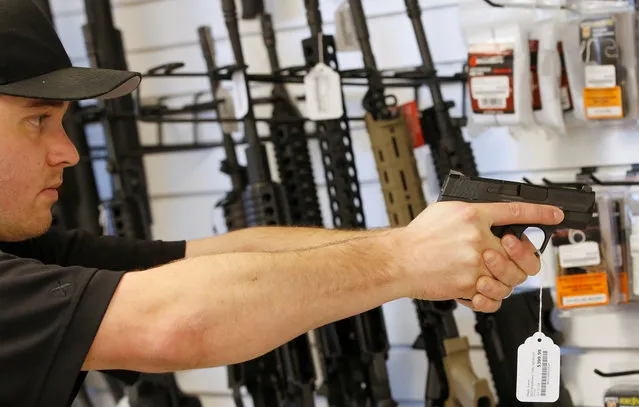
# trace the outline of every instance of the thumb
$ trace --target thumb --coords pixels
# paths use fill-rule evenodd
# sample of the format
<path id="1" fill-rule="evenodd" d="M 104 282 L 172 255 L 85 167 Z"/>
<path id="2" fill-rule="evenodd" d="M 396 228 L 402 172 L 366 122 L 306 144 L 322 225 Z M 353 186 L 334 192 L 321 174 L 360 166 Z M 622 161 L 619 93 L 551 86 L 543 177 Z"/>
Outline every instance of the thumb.
<path id="1" fill-rule="evenodd" d="M 520 224 L 554 225 L 560 223 L 564 218 L 564 213 L 559 208 L 549 205 L 536 204 L 520 202 L 500 202 L 498 203 L 480 203 L 480 210 L 484 215 L 490 226 L 496 226 Z"/>

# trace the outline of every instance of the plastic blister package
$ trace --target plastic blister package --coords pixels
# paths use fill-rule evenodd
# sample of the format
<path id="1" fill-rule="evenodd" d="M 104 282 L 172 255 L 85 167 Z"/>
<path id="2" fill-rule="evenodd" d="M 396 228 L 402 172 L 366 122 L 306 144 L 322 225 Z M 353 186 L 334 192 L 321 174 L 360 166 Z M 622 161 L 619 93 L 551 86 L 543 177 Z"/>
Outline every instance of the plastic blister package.
<path id="1" fill-rule="evenodd" d="M 551 242 L 556 254 L 556 272 L 557 304 L 559 309 L 566 309 L 606 305 L 610 304 L 609 271 L 604 248 L 605 242 L 603 237 L 599 218 L 601 209 L 599 200 L 592 221 L 588 227 L 582 230 L 568 229 L 559 229 L 554 233 Z"/>
<path id="2" fill-rule="evenodd" d="M 468 125 L 469 130 L 486 127 L 528 125 L 534 124 L 532 105 L 529 33 L 534 23 L 535 11 L 524 9 L 493 8 L 482 2 L 466 2 L 460 4 L 460 21 L 468 52 L 469 93 L 472 107 Z"/>
<path id="3" fill-rule="evenodd" d="M 585 309 L 593 309 L 603 306 L 617 306 L 639 301 L 639 274 L 633 270 L 639 267 L 639 194 L 624 187 L 594 187 L 597 194 L 595 213 L 591 224 L 585 230 L 564 229 L 555 231 L 552 238 L 552 245 L 555 251 L 557 276 L 556 281 L 558 307 L 563 310 L 580 308 Z"/>
<path id="4" fill-rule="evenodd" d="M 534 120 L 536 124 L 549 128 L 560 134 L 565 134 L 563 111 L 572 108 L 571 96 L 566 82 L 562 85 L 562 62 L 559 51 L 561 47 L 558 36 L 558 26 L 553 18 L 541 18 L 534 26 L 530 35 L 532 88 L 532 96 Z"/>
<path id="5" fill-rule="evenodd" d="M 627 247 L 628 274 L 629 298 L 629 302 L 639 302 L 639 190 L 631 189 L 627 191 L 625 205 L 625 227 Z"/>
<path id="6" fill-rule="evenodd" d="M 564 52 L 571 92 L 575 100 L 575 108 L 570 119 L 608 125 L 614 120 L 636 120 L 638 115 L 636 45 L 635 34 L 636 17 L 634 9 L 601 5 L 582 8 L 579 14 L 570 16 L 564 13 L 561 25 L 561 37 L 564 47 Z"/>

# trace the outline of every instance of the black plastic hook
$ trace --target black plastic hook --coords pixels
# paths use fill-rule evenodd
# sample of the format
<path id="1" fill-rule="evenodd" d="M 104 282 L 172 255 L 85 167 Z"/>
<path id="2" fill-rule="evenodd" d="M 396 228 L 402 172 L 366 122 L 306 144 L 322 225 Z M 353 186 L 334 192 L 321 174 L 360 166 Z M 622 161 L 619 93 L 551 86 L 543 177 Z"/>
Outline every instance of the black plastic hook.
<path id="1" fill-rule="evenodd" d="M 596 368 L 593 372 L 602 377 L 617 377 L 633 375 L 639 374 L 639 370 L 620 371 L 618 372 L 603 372 L 597 369 Z"/>

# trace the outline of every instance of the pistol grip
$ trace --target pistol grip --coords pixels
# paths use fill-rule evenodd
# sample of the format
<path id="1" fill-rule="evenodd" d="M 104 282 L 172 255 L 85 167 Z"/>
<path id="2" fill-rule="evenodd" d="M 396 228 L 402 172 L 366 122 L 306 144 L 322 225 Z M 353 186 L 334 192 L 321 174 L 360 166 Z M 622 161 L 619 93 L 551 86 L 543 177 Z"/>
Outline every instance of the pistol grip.
<path id="1" fill-rule="evenodd" d="M 495 236 L 501 238 L 507 234 L 514 234 L 520 241 L 525 231 L 525 230 L 531 227 L 539 228 L 544 234 L 544 241 L 539 249 L 539 253 L 543 253 L 549 243 L 555 228 L 551 226 L 543 225 L 532 225 L 511 225 L 493 226 L 491 230 Z"/>
<path id="2" fill-rule="evenodd" d="M 476 375 L 471 362 L 469 353 L 470 349 L 468 337 L 446 338 L 444 345 L 446 356 L 444 360 L 449 384 L 449 391 L 448 398 L 444 403 L 444 407 L 452 407 L 456 406 L 465 407 L 495 407 L 496 403 L 488 382 L 486 379 L 481 379 Z"/>

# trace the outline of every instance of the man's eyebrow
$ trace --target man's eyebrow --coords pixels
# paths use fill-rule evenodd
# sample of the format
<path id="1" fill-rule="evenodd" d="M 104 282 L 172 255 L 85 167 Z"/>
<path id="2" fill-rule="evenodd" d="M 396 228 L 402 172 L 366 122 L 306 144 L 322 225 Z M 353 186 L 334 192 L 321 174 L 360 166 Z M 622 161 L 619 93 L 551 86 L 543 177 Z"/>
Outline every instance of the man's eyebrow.
<path id="1" fill-rule="evenodd" d="M 65 102 L 61 100 L 56 100 L 36 99 L 30 99 L 25 103 L 24 107 L 29 108 L 53 107 L 63 107 L 65 104 Z"/>

